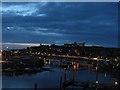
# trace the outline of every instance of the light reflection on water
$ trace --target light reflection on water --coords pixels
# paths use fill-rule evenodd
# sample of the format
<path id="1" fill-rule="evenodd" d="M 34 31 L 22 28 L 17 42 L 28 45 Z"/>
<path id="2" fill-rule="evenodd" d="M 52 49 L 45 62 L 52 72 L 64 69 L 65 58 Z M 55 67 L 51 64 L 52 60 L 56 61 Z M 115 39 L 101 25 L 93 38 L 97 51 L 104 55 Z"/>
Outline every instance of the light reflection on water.
<path id="1" fill-rule="evenodd" d="M 18 76 L 11 76 L 13 77 L 7 76 L 3 76 L 3 88 L 34 88 L 35 84 L 36 83 L 37 83 L 37 87 L 40 88 L 59 88 L 60 86 L 60 78 L 61 76 L 64 77 L 64 69 L 56 68 L 55 67 L 50 69 L 52 69 L 52 71 L 45 71 L 34 74 L 26 74 Z M 96 79 L 96 73 L 89 70 L 78 70 L 80 71 L 76 71 L 75 74 L 75 80 L 79 82 L 84 81 L 88 81 L 89 79 L 89 82 L 93 82 L 94 83 Z M 106 74 L 106 75 L 103 73 L 98 73 L 98 79 L 100 83 L 111 84 L 109 85 L 115 84 L 113 83 L 117 80 L 111 76 Z M 73 73 L 69 71 L 65 72 L 67 73 L 67 78 L 71 78 L 73 75 Z"/>

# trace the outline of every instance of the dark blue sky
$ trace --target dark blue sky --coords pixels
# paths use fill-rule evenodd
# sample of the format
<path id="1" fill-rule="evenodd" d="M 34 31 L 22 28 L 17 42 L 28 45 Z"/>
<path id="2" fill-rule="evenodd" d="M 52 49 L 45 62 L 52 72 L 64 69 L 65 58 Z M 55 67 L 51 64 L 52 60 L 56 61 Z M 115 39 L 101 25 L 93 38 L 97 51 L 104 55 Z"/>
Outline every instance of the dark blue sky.
<path id="1" fill-rule="evenodd" d="M 113 2 L 109 3 L 85 3 L 81 2 L 73 3 L 63 2 L 65 3 L 59 2 L 53 2 L 55 3 L 50 2 L 30 3 L 15 3 L 11 2 L 13 3 L 3 3 L 2 8 L 2 13 L 3 21 L 2 25 L 3 31 L 3 43 L 13 43 L 11 44 L 18 43 L 40 43 L 51 44 L 55 43 L 56 44 L 60 44 L 78 42 L 84 42 L 89 45 L 98 45 L 108 47 L 117 47 L 118 39 L 118 35 L 117 37 L 118 31 L 117 21 L 118 19 L 118 10 L 117 3 Z"/>

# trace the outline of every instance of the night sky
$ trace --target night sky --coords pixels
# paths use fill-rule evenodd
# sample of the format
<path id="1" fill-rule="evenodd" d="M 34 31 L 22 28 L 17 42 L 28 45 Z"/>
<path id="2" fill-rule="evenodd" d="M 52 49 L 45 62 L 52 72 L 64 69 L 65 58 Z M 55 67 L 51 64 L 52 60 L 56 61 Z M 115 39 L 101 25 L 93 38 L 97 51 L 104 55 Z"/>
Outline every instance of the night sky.
<path id="1" fill-rule="evenodd" d="M 40 2 L 32 3 L 34 2 L 28 3 L 23 2 L 21 3 L 16 3 L 10 2 L 12 3 L 3 3 L 2 6 L 2 28 L 3 44 L 3 48 L 6 44 L 8 46 L 12 46 L 12 48 L 16 47 L 17 46 L 22 47 L 26 46 L 27 43 L 32 43 L 34 45 L 42 43 L 47 44 L 60 44 L 77 42 L 79 43 L 84 42 L 88 45 L 98 45 L 106 47 L 117 47 L 118 45 L 118 35 L 117 37 L 118 31 L 118 21 L 117 23 L 118 17 L 118 10 L 117 3 L 113 2 L 105 3 L 90 3 L 84 2 L 86 3 L 80 2 L 73 3 L 67 2 Z"/>

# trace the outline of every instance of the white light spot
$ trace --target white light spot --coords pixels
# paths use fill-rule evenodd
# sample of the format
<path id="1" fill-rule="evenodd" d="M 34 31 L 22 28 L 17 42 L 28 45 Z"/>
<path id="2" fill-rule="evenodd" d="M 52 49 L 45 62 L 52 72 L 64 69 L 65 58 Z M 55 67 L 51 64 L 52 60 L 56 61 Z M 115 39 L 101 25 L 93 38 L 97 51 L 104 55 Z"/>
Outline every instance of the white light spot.
<path id="1" fill-rule="evenodd" d="M 8 30 L 10 30 L 10 27 L 7 27 Z"/>
<path id="2" fill-rule="evenodd" d="M 119 84 L 117 83 L 119 82 L 115 82 L 115 85 Z"/>

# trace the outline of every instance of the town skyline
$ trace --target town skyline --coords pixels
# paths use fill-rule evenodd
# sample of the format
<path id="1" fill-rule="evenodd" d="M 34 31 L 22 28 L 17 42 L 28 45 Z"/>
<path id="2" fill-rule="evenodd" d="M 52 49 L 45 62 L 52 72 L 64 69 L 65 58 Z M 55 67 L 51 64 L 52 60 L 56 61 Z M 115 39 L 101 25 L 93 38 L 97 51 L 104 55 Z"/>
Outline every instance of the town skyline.
<path id="1" fill-rule="evenodd" d="M 74 42 L 70 43 L 57 44 L 51 43 L 53 44 L 40 43 L 2 43 L 2 49 L 5 50 L 9 49 L 7 50 L 12 49 L 24 49 L 28 47 L 33 47 L 40 46 L 40 44 L 43 45 L 50 45 L 48 46 L 54 45 L 61 46 L 65 44 L 72 44 L 77 43 L 77 44 L 81 43 L 85 43 L 85 46 L 94 46 L 98 47 L 111 48 L 120 48 L 118 47 L 107 47 L 100 45 L 91 45 L 93 44 L 90 45 L 84 42 Z"/>

